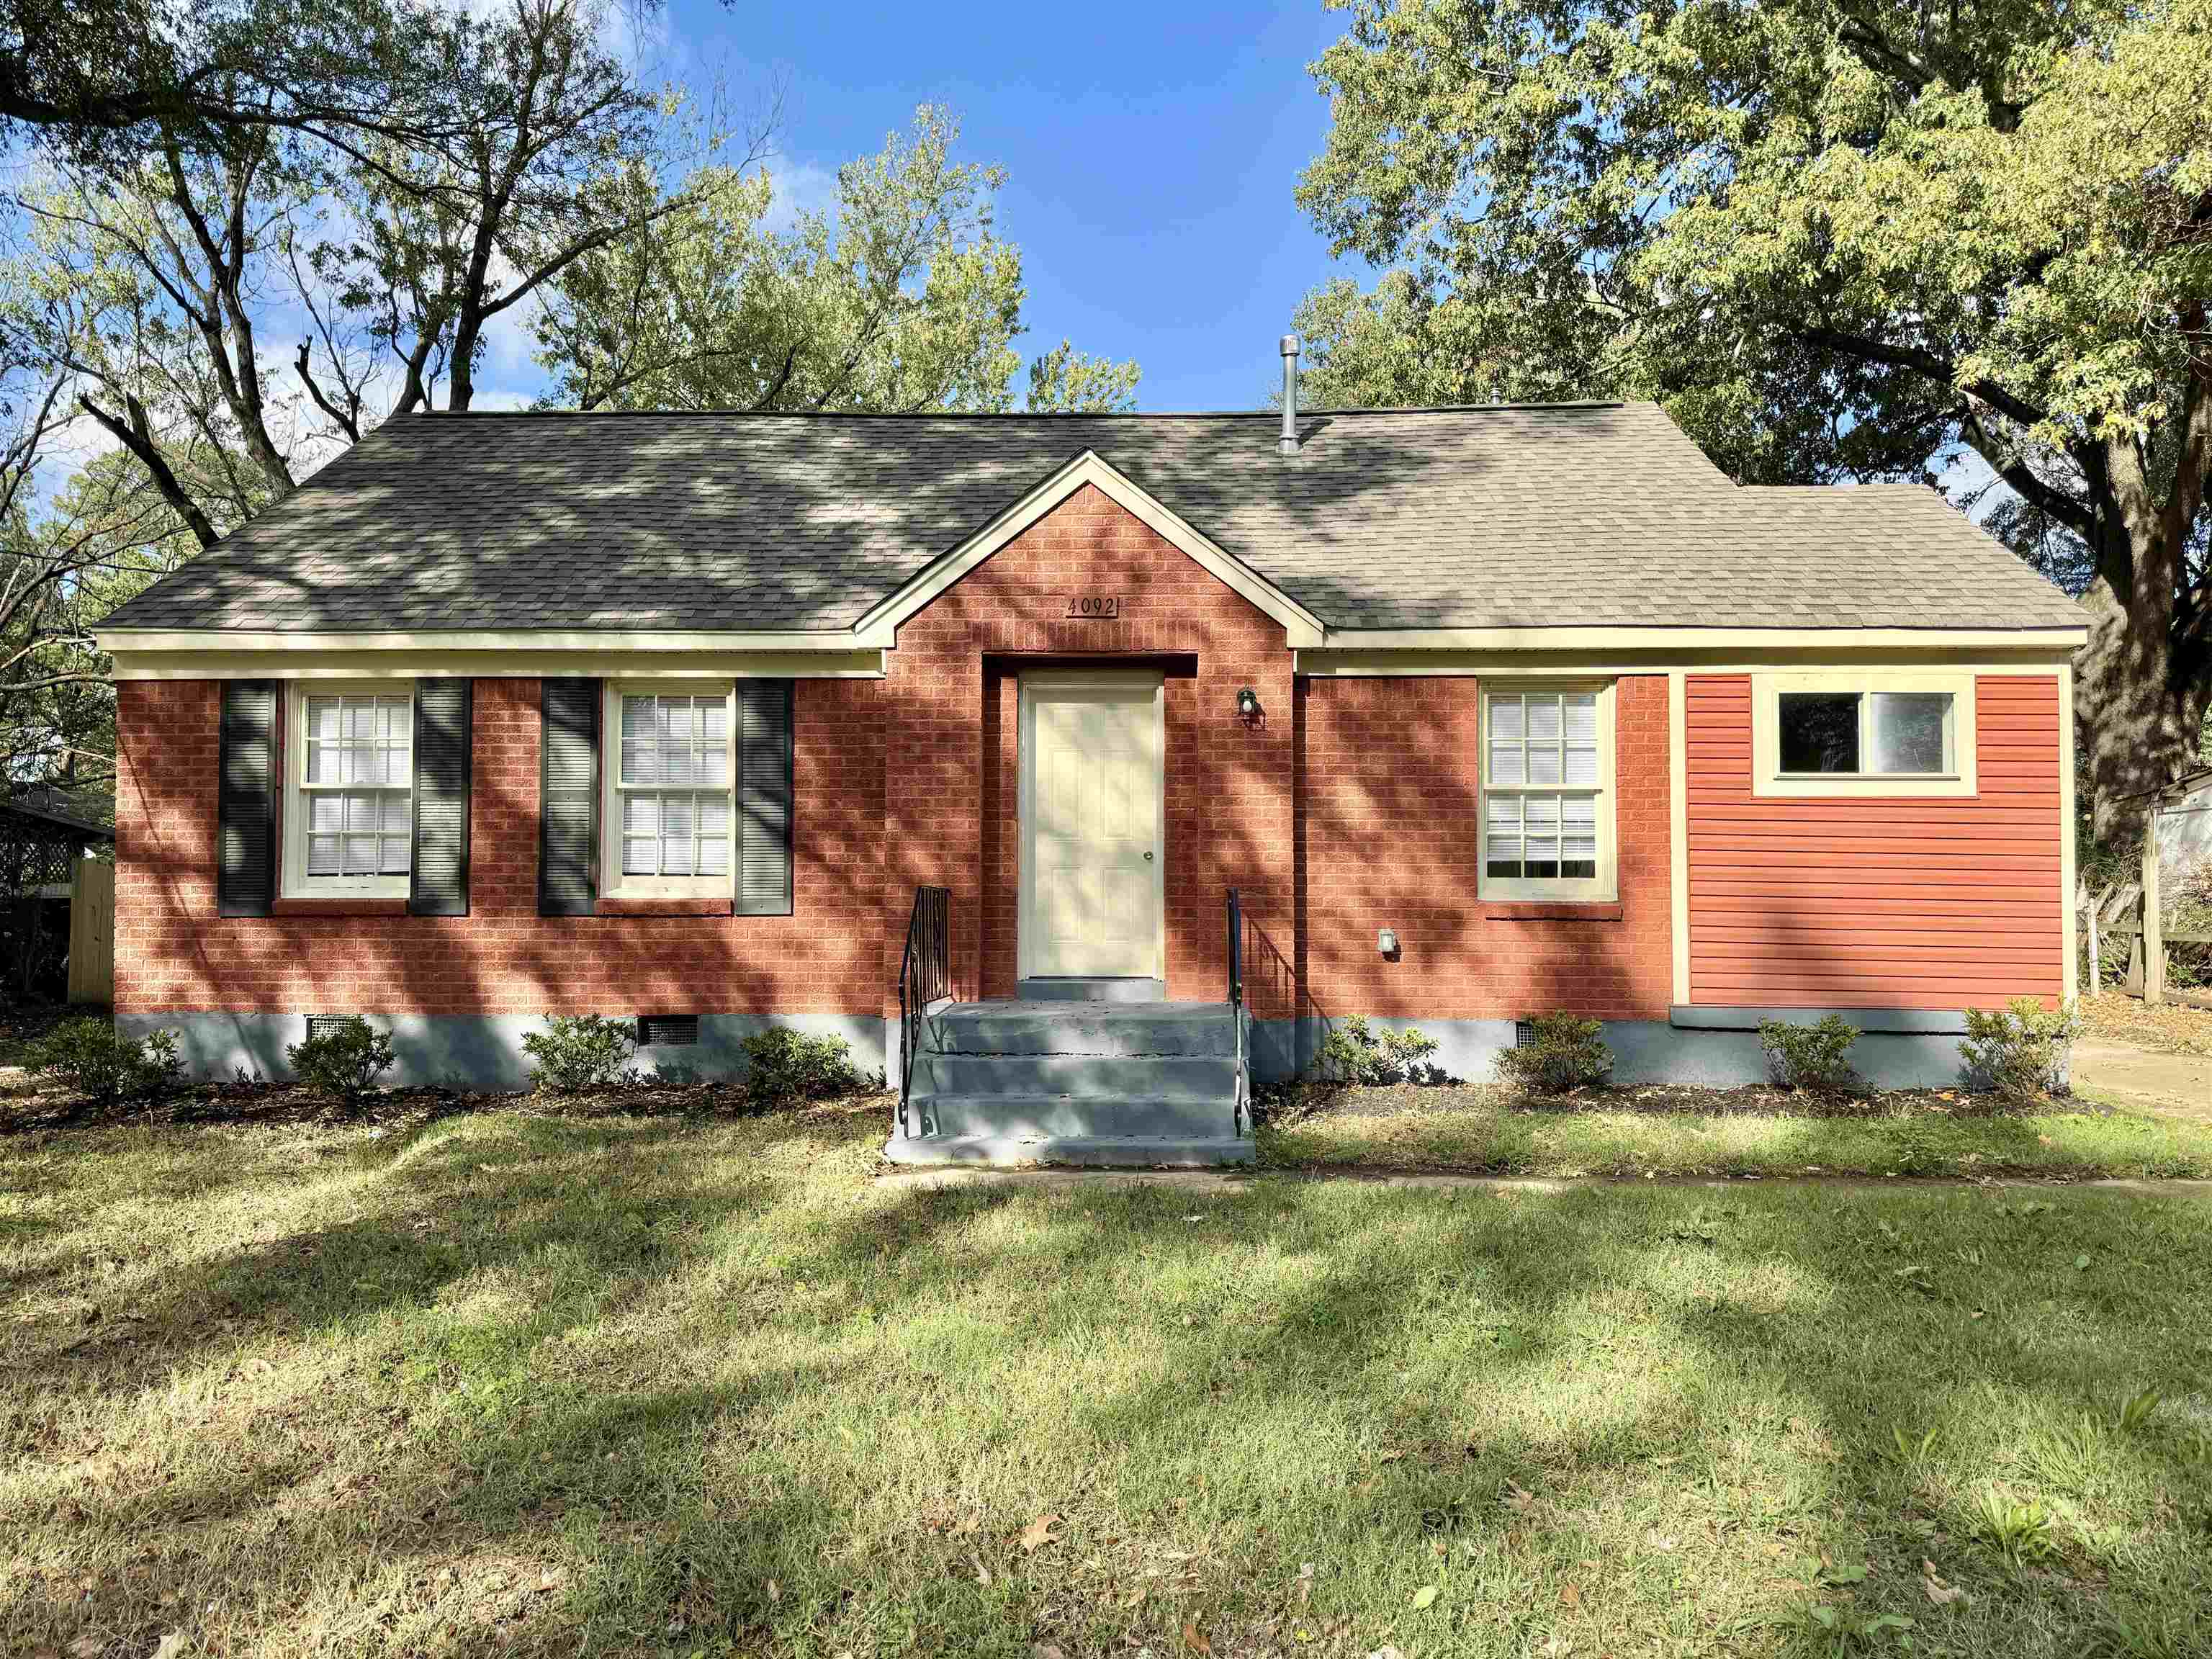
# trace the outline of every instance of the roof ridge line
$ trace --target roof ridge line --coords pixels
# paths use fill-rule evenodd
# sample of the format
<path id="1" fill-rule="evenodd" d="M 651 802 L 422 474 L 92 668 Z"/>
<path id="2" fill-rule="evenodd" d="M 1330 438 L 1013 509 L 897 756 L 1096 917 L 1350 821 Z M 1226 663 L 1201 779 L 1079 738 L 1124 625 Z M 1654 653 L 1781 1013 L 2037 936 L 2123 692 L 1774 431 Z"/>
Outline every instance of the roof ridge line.
<path id="1" fill-rule="evenodd" d="M 582 410 L 579 409 L 453 410 L 417 409 L 407 412 L 416 417 L 460 420 L 692 418 L 876 422 L 902 421 L 994 422 L 1243 420 L 1279 420 L 1279 410 L 1063 411 L 1000 411 L 753 410 L 732 409 L 669 410 Z M 1582 399 L 1557 401 L 1300 409 L 1298 417 L 1508 412 L 1574 412 L 1628 407 L 1629 399 Z"/>

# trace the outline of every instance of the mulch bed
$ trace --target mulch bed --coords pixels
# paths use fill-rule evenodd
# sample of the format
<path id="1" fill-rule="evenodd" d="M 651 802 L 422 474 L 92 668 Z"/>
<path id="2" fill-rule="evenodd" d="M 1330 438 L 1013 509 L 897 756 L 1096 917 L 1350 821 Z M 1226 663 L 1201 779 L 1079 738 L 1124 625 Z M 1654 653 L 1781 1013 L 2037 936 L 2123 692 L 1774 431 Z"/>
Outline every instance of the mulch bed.
<path id="1" fill-rule="evenodd" d="M 1824 1097 L 1757 1085 L 1734 1088 L 1656 1085 L 1575 1091 L 1565 1094 L 1504 1097 L 1492 1085 L 1398 1085 L 1328 1091 L 1306 1091 L 1277 1121 L 1323 1114 L 1347 1117 L 1376 1117 L 1405 1114 L 1441 1114 L 1500 1109 L 1550 1114 L 1602 1112 L 1649 1115 L 1755 1115 L 1815 1118 L 1995 1117 L 2020 1110 L 1992 1095 L 1978 1095 L 1958 1090 L 1896 1090 Z M 2053 1103 L 2060 1109 L 2102 1114 L 2107 1109 L 2081 1099 Z"/>

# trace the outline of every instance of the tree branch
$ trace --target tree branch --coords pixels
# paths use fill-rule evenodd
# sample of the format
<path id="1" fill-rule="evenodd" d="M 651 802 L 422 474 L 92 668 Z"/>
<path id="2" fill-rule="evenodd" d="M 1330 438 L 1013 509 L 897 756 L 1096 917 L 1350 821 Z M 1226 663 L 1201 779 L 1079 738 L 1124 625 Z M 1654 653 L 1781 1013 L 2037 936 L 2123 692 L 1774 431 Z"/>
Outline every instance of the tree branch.
<path id="1" fill-rule="evenodd" d="M 215 546 L 220 537 L 204 510 L 184 489 L 153 437 L 144 407 L 135 396 L 125 392 L 127 422 L 100 408 L 87 395 L 79 393 L 78 404 L 144 465 L 166 501 L 180 516 L 203 550 Z"/>
<path id="2" fill-rule="evenodd" d="M 359 426 L 360 401 L 358 396 L 341 380 L 341 386 L 347 396 L 347 405 L 343 409 L 335 404 L 323 392 L 311 372 L 311 342 L 304 339 L 300 343 L 295 362 L 297 374 L 312 400 L 346 435 L 349 441 L 358 444 L 362 436 Z"/>

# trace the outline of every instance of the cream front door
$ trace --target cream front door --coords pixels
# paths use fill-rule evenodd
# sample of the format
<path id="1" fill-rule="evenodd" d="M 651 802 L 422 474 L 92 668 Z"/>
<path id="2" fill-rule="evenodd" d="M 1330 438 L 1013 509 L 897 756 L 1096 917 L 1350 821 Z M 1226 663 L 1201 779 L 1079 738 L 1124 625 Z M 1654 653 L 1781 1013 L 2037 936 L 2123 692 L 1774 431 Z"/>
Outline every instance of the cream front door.
<path id="1" fill-rule="evenodd" d="M 1025 976 L 1158 976 L 1161 974 L 1163 723 L 1160 683 L 1156 677 L 1058 682 L 1041 677 L 1024 680 L 1024 831 L 1023 953 Z"/>

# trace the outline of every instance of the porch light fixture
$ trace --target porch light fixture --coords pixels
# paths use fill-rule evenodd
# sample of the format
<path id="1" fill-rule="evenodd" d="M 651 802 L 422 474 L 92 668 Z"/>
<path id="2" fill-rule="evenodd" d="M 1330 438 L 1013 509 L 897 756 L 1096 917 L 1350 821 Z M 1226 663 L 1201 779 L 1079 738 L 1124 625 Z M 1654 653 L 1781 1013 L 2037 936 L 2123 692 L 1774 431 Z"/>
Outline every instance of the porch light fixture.
<path id="1" fill-rule="evenodd" d="M 1378 930 L 1377 945 L 1378 953 L 1387 958 L 1394 957 L 1398 954 L 1400 948 L 1399 938 L 1395 929 L 1386 927 Z"/>
<path id="2" fill-rule="evenodd" d="M 1261 705 L 1255 690 L 1248 684 L 1240 689 L 1237 696 L 1237 708 L 1238 717 L 1248 723 L 1258 719 L 1261 714 Z"/>

